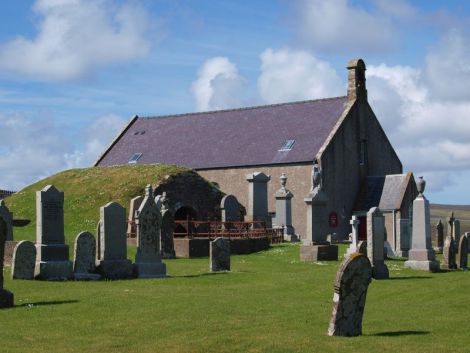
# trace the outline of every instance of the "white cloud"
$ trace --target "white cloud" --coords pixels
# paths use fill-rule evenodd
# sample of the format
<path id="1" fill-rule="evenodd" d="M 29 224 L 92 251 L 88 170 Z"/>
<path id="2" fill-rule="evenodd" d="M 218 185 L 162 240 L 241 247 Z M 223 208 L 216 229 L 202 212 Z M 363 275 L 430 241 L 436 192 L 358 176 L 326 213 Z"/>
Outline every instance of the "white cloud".
<path id="1" fill-rule="evenodd" d="M 117 8 L 108 0 L 89 1 L 85 0 L 37 0 L 34 6 L 34 10 L 41 18 L 36 37 L 31 39 L 20 36 L 15 39 L 0 45 L 0 70 L 8 74 L 18 74 L 41 80 L 68 80 L 80 78 L 88 74 L 97 68 L 110 64 L 124 62 L 145 56 L 150 51 L 150 45 L 145 36 L 149 21 L 144 11 L 139 7 L 127 4 Z"/>
<path id="2" fill-rule="evenodd" d="M 296 5 L 294 28 L 297 30 L 300 38 L 306 45 L 317 49 L 330 50 L 337 52 L 360 52 L 366 50 L 381 50 L 386 49 L 393 45 L 395 32 L 389 18 L 379 12 L 371 12 L 353 5 L 347 0 L 302 0 L 295 3 Z"/>
<path id="3" fill-rule="evenodd" d="M 104 116 L 96 119 L 86 131 L 79 132 L 79 138 L 73 139 L 64 133 L 65 128 L 49 116 L 33 117 L 18 114 L 11 115 L 0 115 L 0 139 L 2 143 L 0 150 L 0 171 L 2 178 L 0 188 L 17 190 L 33 182 L 65 169 L 90 166 L 106 146 L 123 126 L 125 120 L 113 115 Z M 75 144 L 71 141 L 83 142 L 81 144 Z"/>
<path id="4" fill-rule="evenodd" d="M 427 69 L 426 70 L 427 79 L 431 88 L 433 97 L 454 100 L 470 100 L 470 36 L 466 36 L 460 31 L 455 29 L 448 32 L 442 39 L 428 54 L 426 58 Z"/>
<path id="5" fill-rule="evenodd" d="M 258 88 L 261 98 L 268 103 L 274 103 L 321 98 L 344 95 L 347 90 L 333 68 L 326 62 L 322 61 L 305 51 L 284 49 L 276 51 L 271 49 L 267 49 L 260 55 L 261 63 L 261 72 L 258 82 Z"/>
<path id="6" fill-rule="evenodd" d="M 197 80 L 192 83 L 192 90 L 196 103 L 196 107 L 198 111 L 204 111 L 228 108 L 233 108 L 241 105 L 242 88 L 244 84 L 244 79 L 239 75 L 237 67 L 225 57 L 215 57 L 205 61 L 199 71 Z"/>

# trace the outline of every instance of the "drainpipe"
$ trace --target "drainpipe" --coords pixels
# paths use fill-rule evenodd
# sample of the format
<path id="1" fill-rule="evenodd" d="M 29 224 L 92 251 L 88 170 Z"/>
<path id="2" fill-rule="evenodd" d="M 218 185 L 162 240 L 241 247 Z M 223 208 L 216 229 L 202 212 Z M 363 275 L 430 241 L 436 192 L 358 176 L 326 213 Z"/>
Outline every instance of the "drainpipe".
<path id="1" fill-rule="evenodd" d="M 393 219 L 393 224 L 392 226 L 394 238 L 394 252 L 396 256 L 397 250 L 397 242 L 396 225 L 396 210 L 394 210 L 392 211 Z"/>

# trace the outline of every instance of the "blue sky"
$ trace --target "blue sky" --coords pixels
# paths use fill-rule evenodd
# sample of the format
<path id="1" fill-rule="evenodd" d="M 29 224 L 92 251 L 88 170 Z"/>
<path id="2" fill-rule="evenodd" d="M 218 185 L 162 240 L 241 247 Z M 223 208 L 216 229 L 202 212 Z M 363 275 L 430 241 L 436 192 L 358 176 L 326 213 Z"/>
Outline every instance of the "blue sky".
<path id="1" fill-rule="evenodd" d="M 423 176 L 428 181 L 427 196 L 434 203 L 470 204 L 470 101 L 470 5 L 469 1 L 345 0 L 173 1 L 167 0 L 5 0 L 0 6 L 0 170 L 2 177 L 0 189 L 16 189 L 63 169 L 89 166 L 133 114 L 148 116 L 255 105 L 342 95 L 346 93 L 346 63 L 350 58 L 362 57 L 366 62 L 369 100 L 406 169 Z"/>

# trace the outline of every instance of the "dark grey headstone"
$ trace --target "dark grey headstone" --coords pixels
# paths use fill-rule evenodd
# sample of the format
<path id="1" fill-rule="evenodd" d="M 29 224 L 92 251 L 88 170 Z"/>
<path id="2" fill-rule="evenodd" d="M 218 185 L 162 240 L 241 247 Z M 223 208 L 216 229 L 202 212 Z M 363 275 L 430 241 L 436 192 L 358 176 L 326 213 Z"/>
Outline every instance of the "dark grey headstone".
<path id="1" fill-rule="evenodd" d="M 8 241 L 12 241 L 13 239 L 13 217 L 11 212 L 10 212 L 3 199 L 1 199 L 0 202 L 0 216 L 6 224 L 6 240 Z"/>
<path id="2" fill-rule="evenodd" d="M 210 269 L 212 272 L 223 271 L 230 271 L 230 242 L 228 239 L 219 237 L 214 240 L 210 242 Z"/>
<path id="3" fill-rule="evenodd" d="M 440 218 L 436 226 L 437 236 L 437 248 L 442 250 L 444 245 L 444 228 L 441 220 Z"/>
<path id="4" fill-rule="evenodd" d="M 467 269 L 468 255 L 468 239 L 466 235 L 462 235 L 459 242 L 458 255 L 459 253 L 459 268 L 463 270 Z"/>
<path id="5" fill-rule="evenodd" d="M 3 288 L 4 281 L 3 272 L 3 262 L 5 245 L 7 234 L 7 223 L 1 214 L 0 217 L 0 258 L 3 261 L 0 261 L 0 308 L 5 308 L 14 306 L 14 294 L 9 291 Z"/>
<path id="6" fill-rule="evenodd" d="M 220 205 L 221 211 L 221 216 L 222 222 L 235 222 L 240 220 L 239 205 L 238 201 L 235 196 L 231 195 L 227 195 L 222 198 Z"/>
<path id="7" fill-rule="evenodd" d="M 333 336 L 358 336 L 362 334 L 362 322 L 368 286 L 371 281 L 372 275 L 372 268 L 369 259 L 364 255 L 354 252 L 351 256 L 344 260 L 337 272 L 334 288 L 333 309 L 328 331 L 328 335 Z"/>
<path id="8" fill-rule="evenodd" d="M 174 227 L 174 218 L 173 213 L 169 210 L 164 210 L 162 213 L 161 236 L 161 250 L 162 258 L 167 259 L 173 259 L 176 257 L 175 252 L 173 235 Z"/>
<path id="9" fill-rule="evenodd" d="M 90 280 L 99 279 L 101 276 L 98 274 L 94 273 L 96 268 L 95 264 L 96 250 L 96 242 L 94 237 L 91 233 L 87 232 L 82 232 L 77 235 L 75 240 L 74 255 L 74 275 L 75 279 L 80 280 Z"/>
<path id="10" fill-rule="evenodd" d="M 34 274 L 36 258 L 36 248 L 34 243 L 30 241 L 23 240 L 18 243 L 14 249 L 13 253 L 12 264 L 11 279 L 21 279 L 30 280 L 34 279 Z"/>

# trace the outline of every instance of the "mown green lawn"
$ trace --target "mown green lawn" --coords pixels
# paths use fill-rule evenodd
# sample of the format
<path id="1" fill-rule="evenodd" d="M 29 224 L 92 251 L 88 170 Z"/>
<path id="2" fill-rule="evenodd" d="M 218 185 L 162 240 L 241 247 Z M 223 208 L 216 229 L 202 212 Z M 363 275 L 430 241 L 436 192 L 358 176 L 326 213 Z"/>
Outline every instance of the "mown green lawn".
<path id="1" fill-rule="evenodd" d="M 299 263 L 299 245 L 283 244 L 261 253 L 232 257 L 232 273 L 210 274 L 208 270 L 208 259 L 179 259 L 166 261 L 168 272 L 172 277 L 164 279 L 86 282 L 52 282 L 9 280 L 9 268 L 5 273 L 5 287 L 14 292 L 16 308 L 0 310 L 1 331 L 0 352 L 271 352 L 470 352 L 470 338 L 468 298 L 470 291 L 470 272 L 455 271 L 434 274 L 404 269 L 402 260 L 387 261 L 392 279 L 372 282 L 369 288 L 363 325 L 363 336 L 354 338 L 330 337 L 326 335 L 332 307 L 333 283 L 339 262 Z"/>

